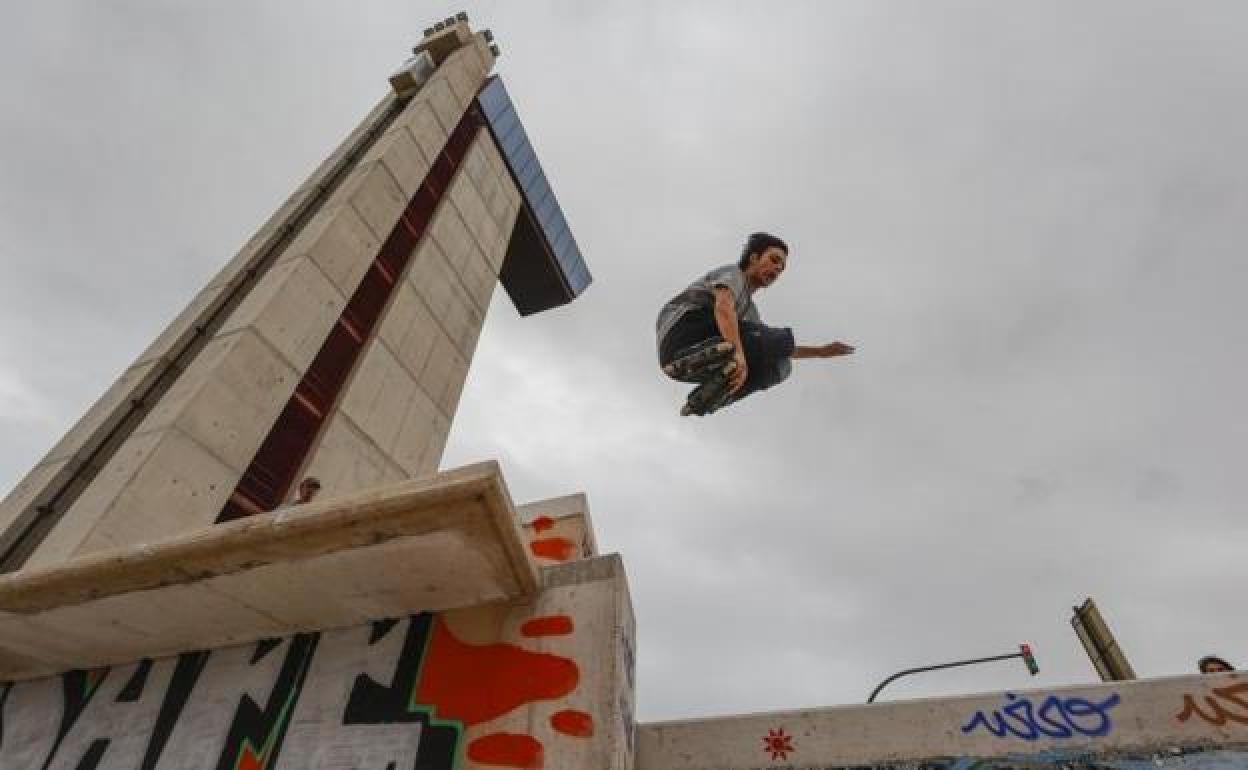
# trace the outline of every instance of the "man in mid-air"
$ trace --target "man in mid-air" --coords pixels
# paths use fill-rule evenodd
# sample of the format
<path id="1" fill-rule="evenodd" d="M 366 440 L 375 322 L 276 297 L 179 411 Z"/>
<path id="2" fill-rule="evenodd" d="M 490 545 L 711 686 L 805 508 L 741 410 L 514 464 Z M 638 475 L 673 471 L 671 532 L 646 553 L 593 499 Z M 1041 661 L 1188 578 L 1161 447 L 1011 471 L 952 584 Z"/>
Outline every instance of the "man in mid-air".
<path id="1" fill-rule="evenodd" d="M 791 329 L 764 326 L 752 299 L 755 292 L 772 285 L 787 267 L 788 248 L 783 239 L 763 232 L 750 234 L 737 264 L 715 268 L 663 306 L 656 323 L 660 366 L 667 375 L 679 381 L 697 383 L 680 414 L 705 416 L 728 404 L 784 381 L 791 372 L 791 359 L 836 357 L 854 353 L 853 347 L 838 341 L 818 346 L 796 346 Z"/>

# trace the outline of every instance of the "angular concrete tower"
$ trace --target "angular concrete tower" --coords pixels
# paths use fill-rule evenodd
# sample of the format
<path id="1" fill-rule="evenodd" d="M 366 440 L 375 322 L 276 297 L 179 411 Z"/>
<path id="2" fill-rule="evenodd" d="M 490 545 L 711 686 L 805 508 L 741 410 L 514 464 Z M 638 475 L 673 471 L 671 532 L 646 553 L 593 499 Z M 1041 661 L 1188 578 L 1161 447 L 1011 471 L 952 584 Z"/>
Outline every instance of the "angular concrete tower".
<path id="1" fill-rule="evenodd" d="M 573 299 L 589 284 L 589 273 L 501 80 L 489 75 L 496 51 L 488 32 L 473 34 L 463 18 L 433 29 L 393 81 L 393 90 L 382 101 L 0 505 L 0 564 L 4 571 L 55 564 L 72 557 L 147 542 L 275 508 L 289 498 L 295 479 L 314 474 L 330 496 L 433 473 L 437 468 L 487 307 L 499 277 L 521 314 L 535 313 Z"/>
<path id="2" fill-rule="evenodd" d="M 627 769 L 632 755 L 632 611 L 619 557 L 598 555 L 584 495 L 515 507 L 493 463 L 436 473 L 490 298 L 499 282 L 523 315 L 572 301 L 589 285 L 590 275 L 502 81 L 489 74 L 498 50 L 461 15 L 430 28 L 379 104 L 5 500 L 0 513 L 0 768 L 355 768 L 435 770 L 500 766 Z M 292 486 L 308 475 L 324 485 L 317 500 L 290 505 Z"/>

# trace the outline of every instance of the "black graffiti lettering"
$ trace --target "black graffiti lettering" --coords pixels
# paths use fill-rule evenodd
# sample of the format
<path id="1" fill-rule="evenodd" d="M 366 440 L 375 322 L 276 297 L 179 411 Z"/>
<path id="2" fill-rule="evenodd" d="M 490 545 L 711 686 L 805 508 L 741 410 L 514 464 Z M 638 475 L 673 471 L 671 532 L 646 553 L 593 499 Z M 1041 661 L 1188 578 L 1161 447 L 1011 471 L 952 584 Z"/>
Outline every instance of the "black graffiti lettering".
<path id="1" fill-rule="evenodd" d="M 303 687 L 311 658 L 315 651 L 320 634 L 299 634 L 292 638 L 286 656 L 267 702 L 262 708 L 246 694 L 241 698 L 234 720 L 228 732 L 216 770 L 236 770 L 247 756 L 263 761 L 262 767 L 275 767 L 294 705 Z M 253 658 L 253 665 L 270 652 L 276 645 L 262 649 L 266 642 L 260 642 Z"/>
<path id="2" fill-rule="evenodd" d="M 67 672 L 61 676 L 62 689 L 64 701 L 61 721 L 51 749 L 42 766 L 43 770 L 50 766 L 66 736 L 80 716 L 111 669 L 103 668 L 89 671 L 77 670 Z"/>
<path id="3" fill-rule="evenodd" d="M 206 651 L 196 651 L 183 654 L 179 656 L 169 685 L 161 704 L 152 733 L 145 751 L 140 770 L 154 770 L 177 721 L 190 696 L 193 689 L 208 660 L 210 653 Z"/>
<path id="4" fill-rule="evenodd" d="M 135 672 L 119 694 L 117 698 L 118 702 L 133 702 L 138 700 L 141 695 L 152 667 L 152 660 L 144 659 L 140 663 Z"/>
<path id="5" fill-rule="evenodd" d="M 420 741 L 414 770 L 439 770 L 452 767 L 462 734 L 462 727 L 457 723 L 439 721 L 426 711 L 412 709 L 421 666 L 432 628 L 432 616 L 426 613 L 411 618 L 391 683 L 382 685 L 366 674 L 357 675 L 343 717 L 343 725 L 366 725 L 416 723 L 421 725 Z M 374 624 L 370 644 L 376 643 L 388 633 L 395 624 L 388 620 Z"/>

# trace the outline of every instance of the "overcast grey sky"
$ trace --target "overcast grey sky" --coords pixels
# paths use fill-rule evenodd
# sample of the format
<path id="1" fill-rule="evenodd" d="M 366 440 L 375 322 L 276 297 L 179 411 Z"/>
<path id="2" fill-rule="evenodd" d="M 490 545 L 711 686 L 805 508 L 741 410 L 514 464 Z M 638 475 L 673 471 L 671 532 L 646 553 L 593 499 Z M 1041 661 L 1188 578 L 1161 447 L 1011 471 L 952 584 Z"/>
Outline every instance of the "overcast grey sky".
<path id="1" fill-rule="evenodd" d="M 877 681 L 898 668 L 1034 645 L 1043 671 L 1035 680 L 1013 663 L 929 675 L 890 686 L 886 698 L 1087 682 L 1095 677 L 1067 622 L 1071 605 L 1094 595 L 1141 675 L 1185 673 L 1210 650 L 1248 666 L 1248 637 L 1243 394 L 1248 391 L 1248 259 L 1247 5 L 1240 2 L 898 2 L 714 3 L 493 1 L 467 4 L 476 25 L 492 27 L 505 53 L 498 64 L 596 279 L 571 306 L 522 321 L 500 291 L 491 310 L 444 465 L 498 457 L 517 501 L 586 490 L 604 549 L 624 554 L 638 620 L 639 719 L 861 702 Z M 0 324 L 0 488 L 13 485 L 385 91 L 385 77 L 428 23 L 464 7 L 405 2 L 213 2 L 48 0 L 0 5 Z M 843 338 L 860 348 L 849 360 L 799 362 L 789 383 L 706 420 L 677 418 L 683 388 L 662 378 L 654 363 L 653 319 L 661 302 L 706 268 L 733 260 L 745 233 L 763 227 L 784 236 L 793 248 L 789 272 L 757 299 L 764 317 L 811 343 Z"/>

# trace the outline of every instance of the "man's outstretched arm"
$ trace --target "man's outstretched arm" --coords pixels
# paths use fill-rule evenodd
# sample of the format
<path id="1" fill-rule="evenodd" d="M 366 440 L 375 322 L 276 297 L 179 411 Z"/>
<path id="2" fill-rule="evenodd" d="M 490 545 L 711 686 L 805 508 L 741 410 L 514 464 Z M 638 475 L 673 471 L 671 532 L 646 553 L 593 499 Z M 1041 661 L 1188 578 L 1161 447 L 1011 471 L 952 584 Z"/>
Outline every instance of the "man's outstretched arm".
<path id="1" fill-rule="evenodd" d="M 792 359 L 815 358 L 828 358 L 852 354 L 856 350 L 853 346 L 840 342 L 833 342 L 828 344 L 817 346 L 796 346 L 792 355 Z"/>

